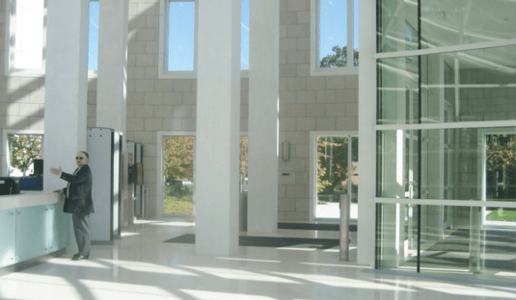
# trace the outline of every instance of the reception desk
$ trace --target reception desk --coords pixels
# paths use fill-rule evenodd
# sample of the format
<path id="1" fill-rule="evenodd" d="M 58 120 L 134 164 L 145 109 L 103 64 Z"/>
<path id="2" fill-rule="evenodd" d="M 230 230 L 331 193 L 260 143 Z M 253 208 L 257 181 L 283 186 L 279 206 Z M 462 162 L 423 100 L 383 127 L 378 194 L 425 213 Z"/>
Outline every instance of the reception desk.
<path id="1" fill-rule="evenodd" d="M 0 196 L 0 269 L 9 266 L 20 265 L 24 263 L 59 251 L 63 251 L 70 243 L 70 227 L 71 220 L 68 214 L 63 213 L 64 194 L 55 192 L 48 193 L 38 192 L 26 192 L 21 194 Z"/>

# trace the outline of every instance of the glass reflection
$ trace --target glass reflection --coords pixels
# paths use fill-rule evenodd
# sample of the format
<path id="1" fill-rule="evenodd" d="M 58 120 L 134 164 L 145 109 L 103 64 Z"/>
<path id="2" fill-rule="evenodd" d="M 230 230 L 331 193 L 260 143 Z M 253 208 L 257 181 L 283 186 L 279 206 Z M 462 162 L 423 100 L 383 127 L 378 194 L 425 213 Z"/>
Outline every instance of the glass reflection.
<path id="1" fill-rule="evenodd" d="M 378 154 L 377 187 L 377 197 L 395 198 L 422 199 L 482 200 L 491 201 L 516 201 L 516 127 L 497 127 L 495 128 L 469 128 L 447 129 L 417 130 L 393 130 L 379 131 L 377 135 Z M 494 213 L 491 218 L 495 218 Z"/>
<path id="2" fill-rule="evenodd" d="M 514 228 L 495 226 L 487 224 L 482 212 L 484 208 L 478 207 L 438 206 L 420 206 L 420 216 L 418 216 L 418 206 L 399 204 L 377 204 L 378 217 L 377 234 L 378 242 L 377 261 L 379 268 L 390 269 L 406 269 L 415 271 L 418 265 L 417 254 L 417 236 L 420 235 L 419 249 L 419 272 L 424 273 L 480 274 L 498 275 L 502 272 L 509 274 L 506 279 L 514 280 L 516 265 L 514 260 L 516 248 L 516 241 Z M 497 211 L 502 208 L 490 207 L 485 211 Z M 418 224 L 420 229 L 418 233 Z"/>
<path id="3" fill-rule="evenodd" d="M 516 46 L 512 46 L 420 56 L 383 59 L 378 60 L 379 85 L 378 90 L 378 124 L 408 124 L 452 122 L 507 120 L 516 118 L 516 54 Z"/>
<path id="4" fill-rule="evenodd" d="M 516 11 L 516 2 L 509 0 L 488 1 L 482 0 L 456 0 L 452 1 L 444 0 L 379 0 L 378 10 L 379 14 L 378 20 L 379 28 L 379 52 L 386 52 L 418 49 L 419 41 L 421 49 L 492 41 L 503 39 L 511 39 L 516 37 L 516 21 L 512 12 Z"/>

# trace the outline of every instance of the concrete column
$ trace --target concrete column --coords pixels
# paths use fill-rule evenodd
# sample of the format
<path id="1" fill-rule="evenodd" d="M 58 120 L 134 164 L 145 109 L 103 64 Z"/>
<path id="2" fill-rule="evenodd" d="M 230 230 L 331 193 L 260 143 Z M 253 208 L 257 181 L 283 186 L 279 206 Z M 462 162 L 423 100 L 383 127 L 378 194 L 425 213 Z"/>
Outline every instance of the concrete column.
<path id="1" fill-rule="evenodd" d="M 53 166 L 61 166 L 65 172 L 73 172 L 76 167 L 75 158 L 77 152 L 86 149 L 87 105 L 87 74 L 88 10 L 89 4 L 88 0 L 55 0 L 47 2 L 47 11 L 46 24 L 47 28 L 46 47 L 45 106 L 44 126 L 45 130 L 44 137 L 44 191 L 50 191 L 65 186 L 64 181 L 50 173 L 49 168 Z"/>
<path id="2" fill-rule="evenodd" d="M 273 0 L 250 1 L 250 47 L 249 92 L 249 174 L 248 197 L 248 232 L 264 232 L 271 233 L 277 231 L 278 213 L 278 132 L 279 60 L 279 1 Z"/>
<path id="3" fill-rule="evenodd" d="M 198 8 L 197 107 L 197 121 L 195 169 L 196 246 L 196 253 L 201 254 L 226 256 L 238 251 L 239 178 L 239 148 L 240 112 L 240 0 L 219 0 L 217 1 L 198 1 Z"/>
<path id="4" fill-rule="evenodd" d="M 127 162 L 125 147 L 126 118 L 127 62 L 127 37 L 128 15 L 128 0 L 102 0 L 100 4 L 99 21 L 99 41 L 97 93 L 97 127 L 104 127 L 114 129 L 116 133 L 121 135 L 122 149 L 122 162 Z M 134 213 L 134 208 L 132 196 L 127 191 L 127 183 L 125 176 L 121 176 L 122 180 L 122 190 L 118 193 L 122 193 L 121 224 L 126 225 L 132 224 Z M 127 163 L 123 163 L 123 173 L 127 175 Z M 117 144 L 116 149 L 120 149 Z"/>

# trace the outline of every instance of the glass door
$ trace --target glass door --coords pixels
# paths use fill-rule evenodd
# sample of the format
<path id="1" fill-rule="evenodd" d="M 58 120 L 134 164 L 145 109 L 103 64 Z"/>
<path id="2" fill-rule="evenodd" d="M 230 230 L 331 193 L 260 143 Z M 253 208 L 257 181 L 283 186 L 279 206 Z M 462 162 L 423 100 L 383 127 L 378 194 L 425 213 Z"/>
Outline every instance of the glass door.
<path id="1" fill-rule="evenodd" d="M 190 216 L 194 214 L 193 195 L 193 169 L 195 136 L 165 136 L 163 142 L 163 156 L 164 160 L 163 181 L 163 211 L 164 215 L 179 215 Z"/>
<path id="2" fill-rule="evenodd" d="M 339 205 L 341 196 L 349 197 L 351 201 L 351 219 L 357 219 L 358 209 L 358 137 L 350 135 L 316 135 L 316 143 L 317 155 L 315 155 L 316 161 L 316 176 L 315 219 L 336 219 L 340 218 L 340 209 Z"/>

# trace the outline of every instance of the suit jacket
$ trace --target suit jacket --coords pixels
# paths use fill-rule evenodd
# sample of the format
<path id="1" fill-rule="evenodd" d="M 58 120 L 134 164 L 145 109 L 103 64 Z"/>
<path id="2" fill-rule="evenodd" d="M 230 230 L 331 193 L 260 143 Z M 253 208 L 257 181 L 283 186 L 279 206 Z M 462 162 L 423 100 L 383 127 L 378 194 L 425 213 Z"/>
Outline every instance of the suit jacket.
<path id="1" fill-rule="evenodd" d="M 80 168 L 76 174 L 70 174 L 63 172 L 60 177 L 62 179 L 69 182 L 68 193 L 65 188 L 65 194 L 64 213 L 71 213 L 81 215 L 87 215 L 94 212 L 93 202 L 91 197 L 92 187 L 92 174 L 88 165 L 85 165 Z"/>

